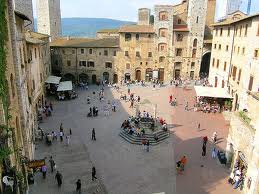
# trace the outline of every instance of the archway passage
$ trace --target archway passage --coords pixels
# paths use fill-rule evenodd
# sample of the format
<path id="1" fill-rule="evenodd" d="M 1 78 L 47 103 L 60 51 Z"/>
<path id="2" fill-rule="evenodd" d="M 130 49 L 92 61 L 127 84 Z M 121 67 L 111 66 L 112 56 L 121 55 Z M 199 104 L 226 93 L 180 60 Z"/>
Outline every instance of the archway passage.
<path id="1" fill-rule="evenodd" d="M 88 81 L 88 75 L 83 73 L 79 75 L 79 82 L 87 83 Z"/>
<path id="2" fill-rule="evenodd" d="M 141 81 L 141 70 L 136 70 L 135 76 L 135 80 L 140 81 Z"/>
<path id="3" fill-rule="evenodd" d="M 103 80 L 107 82 L 108 84 L 109 80 L 109 73 L 108 72 L 104 72 L 103 75 Z"/>
<path id="4" fill-rule="evenodd" d="M 179 79 L 180 77 L 180 73 L 181 73 L 179 69 L 176 69 L 174 73 L 174 75 L 175 79 Z"/>
<path id="5" fill-rule="evenodd" d="M 63 80 L 66 81 L 70 81 L 75 82 L 75 76 L 72 74 L 68 73 L 64 75 Z"/>
<path id="6" fill-rule="evenodd" d="M 125 84 L 127 81 L 131 81 L 131 75 L 129 73 L 125 73 Z"/>
<path id="7" fill-rule="evenodd" d="M 115 74 L 113 76 L 113 81 L 114 85 L 116 83 L 118 83 L 118 76 L 119 75 Z"/>
<path id="8" fill-rule="evenodd" d="M 151 80 L 153 77 L 153 70 L 151 68 L 147 68 L 146 71 L 146 75 L 145 80 L 147 81 L 151 81 Z"/>
<path id="9" fill-rule="evenodd" d="M 211 52 L 208 52 L 204 54 L 202 58 L 200 69 L 200 77 L 202 78 L 207 77 L 209 73 L 210 63 L 211 56 Z"/>
<path id="10" fill-rule="evenodd" d="M 92 84 L 96 84 L 97 79 L 96 76 L 97 75 L 92 75 Z"/>
<path id="11" fill-rule="evenodd" d="M 159 68 L 158 75 L 159 82 L 160 81 L 162 81 L 163 83 L 164 79 L 164 69 L 163 68 Z"/>

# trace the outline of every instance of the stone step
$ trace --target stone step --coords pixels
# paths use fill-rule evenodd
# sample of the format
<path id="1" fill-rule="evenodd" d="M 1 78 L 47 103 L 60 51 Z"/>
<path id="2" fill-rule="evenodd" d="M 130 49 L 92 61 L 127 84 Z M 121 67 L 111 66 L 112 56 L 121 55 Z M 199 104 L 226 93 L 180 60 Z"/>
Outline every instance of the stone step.
<path id="1" fill-rule="evenodd" d="M 135 135 L 131 135 L 126 132 L 127 131 L 122 130 L 119 135 L 127 141 L 132 144 L 142 145 L 141 144 L 141 140 L 143 138 Z M 155 141 L 153 135 L 152 137 L 150 136 L 145 136 L 145 139 L 149 140 L 151 146 L 152 145 L 157 145 L 161 142 L 166 139 L 170 136 L 170 133 L 168 132 L 161 131 L 164 133 L 160 133 L 158 136 L 158 141 Z"/>

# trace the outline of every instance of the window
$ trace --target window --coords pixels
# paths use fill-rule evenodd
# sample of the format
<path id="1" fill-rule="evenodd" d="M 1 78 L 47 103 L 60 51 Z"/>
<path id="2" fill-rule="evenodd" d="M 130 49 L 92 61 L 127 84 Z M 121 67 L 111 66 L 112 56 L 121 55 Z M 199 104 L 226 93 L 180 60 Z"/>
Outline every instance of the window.
<path id="1" fill-rule="evenodd" d="M 214 44 L 214 49 L 218 48 L 217 47 L 217 44 Z"/>
<path id="2" fill-rule="evenodd" d="M 12 94 L 12 97 L 15 97 L 15 88 L 13 75 L 12 73 L 10 76 L 11 89 L 12 91 L 11 90 Z"/>
<path id="3" fill-rule="evenodd" d="M 85 66 L 86 68 L 86 61 L 79 61 L 79 66 Z"/>
<path id="4" fill-rule="evenodd" d="M 160 56 L 159 59 L 159 61 L 160 63 L 165 61 L 165 57 L 164 56 Z"/>
<path id="5" fill-rule="evenodd" d="M 152 52 L 148 52 L 148 57 L 152 57 Z"/>
<path id="6" fill-rule="evenodd" d="M 140 57 L 140 52 L 138 51 L 136 51 L 136 57 Z"/>
<path id="7" fill-rule="evenodd" d="M 258 50 L 255 50 L 254 53 L 254 57 L 257 58 L 258 56 Z"/>
<path id="8" fill-rule="evenodd" d="M 239 36 L 243 35 L 242 34 L 242 26 L 241 24 L 240 29 Z"/>
<path id="9" fill-rule="evenodd" d="M 168 20 L 168 12 L 165 11 L 161 11 L 159 14 L 159 20 L 162 21 Z"/>
<path id="10" fill-rule="evenodd" d="M 69 60 L 67 60 L 67 66 L 71 66 L 71 61 Z"/>
<path id="11" fill-rule="evenodd" d="M 105 64 L 105 68 L 112 68 L 112 63 L 110 62 L 106 62 Z"/>
<path id="12" fill-rule="evenodd" d="M 139 40 L 139 34 L 136 34 L 136 40 Z"/>
<path id="13" fill-rule="evenodd" d="M 194 49 L 192 51 L 192 58 L 196 58 L 196 51 L 198 50 Z"/>
<path id="14" fill-rule="evenodd" d="M 130 69 L 130 64 L 128 62 L 126 65 L 126 69 Z"/>
<path id="15" fill-rule="evenodd" d="M 238 79 L 238 83 L 240 81 L 241 75 L 242 70 L 240 69 L 239 68 Z"/>
<path id="16" fill-rule="evenodd" d="M 191 65 L 191 69 L 194 69 L 195 67 L 195 62 L 192 62 Z"/>
<path id="17" fill-rule="evenodd" d="M 219 68 L 219 63 L 220 63 L 219 59 L 217 59 L 217 63 L 216 67 Z"/>
<path id="18" fill-rule="evenodd" d="M 216 37 L 218 34 L 218 28 L 216 28 L 215 35 Z"/>
<path id="19" fill-rule="evenodd" d="M 220 28 L 220 36 L 222 36 L 223 32 L 223 28 Z"/>
<path id="20" fill-rule="evenodd" d="M 166 51 L 167 49 L 166 45 L 167 47 L 166 43 L 160 43 L 158 46 L 158 50 L 161 51 Z"/>
<path id="21" fill-rule="evenodd" d="M 91 61 L 87 61 L 87 67 L 94 67 L 95 66 L 95 62 Z"/>
<path id="22" fill-rule="evenodd" d="M 131 34 L 130 33 L 126 33 L 125 36 L 125 41 L 130 41 L 131 39 Z"/>
<path id="23" fill-rule="evenodd" d="M 242 52 L 243 56 L 245 53 L 245 47 L 243 47 Z"/>
<path id="24" fill-rule="evenodd" d="M 226 51 L 230 50 L 229 49 L 229 46 L 227 44 L 226 46 Z"/>
<path id="25" fill-rule="evenodd" d="M 102 55 L 102 52 L 99 52 L 99 55 Z"/>
<path id="26" fill-rule="evenodd" d="M 197 47 L 197 39 L 194 39 L 193 43 L 193 47 Z"/>
<path id="27" fill-rule="evenodd" d="M 182 54 L 182 49 L 178 48 L 176 50 L 176 56 L 181 56 Z"/>
<path id="28" fill-rule="evenodd" d="M 224 62 L 224 71 L 226 71 L 227 63 L 228 62 Z"/>
<path id="29" fill-rule="evenodd" d="M 146 62 L 146 65 L 148 65 L 148 62 Z"/>
<path id="30" fill-rule="evenodd" d="M 239 55 L 240 49 L 240 47 L 238 47 L 237 55 L 238 53 Z"/>
<path id="31" fill-rule="evenodd" d="M 213 58 L 212 63 L 213 68 L 215 64 L 215 58 Z"/>
<path id="32" fill-rule="evenodd" d="M 35 54 L 35 58 L 37 58 L 37 49 L 35 48 L 34 50 Z"/>
<path id="33" fill-rule="evenodd" d="M 219 50 L 221 50 L 221 44 L 219 44 Z"/>
<path id="34" fill-rule="evenodd" d="M 257 35 L 258 37 L 259 33 L 259 25 L 258 23 Z"/>
<path id="35" fill-rule="evenodd" d="M 29 59 L 31 62 L 32 58 L 32 50 L 30 50 L 30 59 Z"/>
<path id="36" fill-rule="evenodd" d="M 250 76 L 248 88 L 249 91 L 252 91 L 253 83 L 253 76 Z"/>
<path id="37" fill-rule="evenodd" d="M 113 56 L 116 56 L 117 54 L 117 52 L 115 50 L 113 53 Z"/>
<path id="38" fill-rule="evenodd" d="M 93 50 L 91 49 L 89 49 L 89 54 L 92 54 L 93 52 Z"/>
<path id="39" fill-rule="evenodd" d="M 75 50 L 72 50 L 72 54 L 75 54 Z M 45 52 L 46 53 L 46 52 Z M 46 54 L 45 55 L 46 55 Z"/>
<path id="40" fill-rule="evenodd" d="M 128 51 L 125 51 L 125 56 L 129 56 L 129 55 Z"/>
<path id="41" fill-rule="evenodd" d="M 199 16 L 197 16 L 196 19 L 196 23 L 199 23 Z"/>
<path id="42" fill-rule="evenodd" d="M 40 74 L 40 82 L 44 81 L 43 80 L 43 77 L 41 72 Z"/>
<path id="43" fill-rule="evenodd" d="M 235 81 L 236 77 L 237 67 L 233 66 L 232 75 L 233 81 Z"/>
<path id="44" fill-rule="evenodd" d="M 168 29 L 164 28 L 160 28 L 159 31 L 159 36 L 162 37 L 166 37 L 167 35 Z"/>
<path id="45" fill-rule="evenodd" d="M 179 42 L 183 40 L 183 34 L 177 34 L 177 41 Z"/>
<path id="46" fill-rule="evenodd" d="M 152 38 L 151 33 L 150 35 L 149 33 L 148 38 Z"/>
<path id="47" fill-rule="evenodd" d="M 230 36 L 230 32 L 231 28 L 229 26 L 228 28 L 228 32 L 227 36 Z"/>
<path id="48" fill-rule="evenodd" d="M 108 50 L 104 50 L 104 56 L 108 56 Z"/>
<path id="49" fill-rule="evenodd" d="M 32 80 L 32 89 L 35 90 L 35 82 L 36 81 Z"/>
<path id="50" fill-rule="evenodd" d="M 142 62 L 140 62 L 140 65 L 142 65 Z"/>
<path id="51" fill-rule="evenodd" d="M 81 49 L 81 54 L 84 54 L 84 49 Z"/>
<path id="52" fill-rule="evenodd" d="M 177 24 L 181 24 L 182 22 L 181 18 L 180 20 L 179 18 L 177 21 Z"/>
<path id="53" fill-rule="evenodd" d="M 245 31 L 244 36 L 247 36 L 248 24 L 246 24 L 245 27 Z"/>
<path id="54" fill-rule="evenodd" d="M 237 36 L 238 28 L 239 27 L 236 27 L 235 32 L 235 36 Z"/>

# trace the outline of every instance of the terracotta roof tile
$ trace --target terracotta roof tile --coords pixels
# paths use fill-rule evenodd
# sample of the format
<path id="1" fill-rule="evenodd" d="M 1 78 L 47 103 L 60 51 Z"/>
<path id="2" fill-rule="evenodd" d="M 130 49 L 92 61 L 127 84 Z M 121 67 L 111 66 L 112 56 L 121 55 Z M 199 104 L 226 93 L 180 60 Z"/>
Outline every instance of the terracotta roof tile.
<path id="1" fill-rule="evenodd" d="M 133 33 L 155 33 L 154 29 L 152 25 L 124 25 L 126 26 L 122 26 L 119 30 L 119 33 L 128 33 L 126 32 Z"/>
<path id="2" fill-rule="evenodd" d="M 98 33 L 118 33 L 119 31 L 119 29 L 102 29 L 98 31 L 96 32 Z"/>

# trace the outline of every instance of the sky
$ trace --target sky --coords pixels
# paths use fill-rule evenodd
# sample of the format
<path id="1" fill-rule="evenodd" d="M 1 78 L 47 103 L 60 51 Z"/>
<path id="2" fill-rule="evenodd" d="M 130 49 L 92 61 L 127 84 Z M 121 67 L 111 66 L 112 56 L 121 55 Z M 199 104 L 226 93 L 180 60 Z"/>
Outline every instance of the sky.
<path id="1" fill-rule="evenodd" d="M 80 17 L 103 18 L 107 18 L 123 20 L 130 21 L 137 21 L 137 10 L 142 7 L 153 8 L 155 4 L 178 4 L 183 0 L 60 0 L 61 8 L 61 14 L 62 18 L 73 17 Z M 252 0 L 251 13 L 259 12 L 259 0 Z M 245 7 L 248 0 L 242 0 L 243 2 L 241 6 L 241 11 L 246 11 Z M 36 17 L 36 0 L 32 0 L 34 8 L 34 17 Z M 217 6 L 220 10 L 220 4 L 226 0 L 217 0 Z"/>

